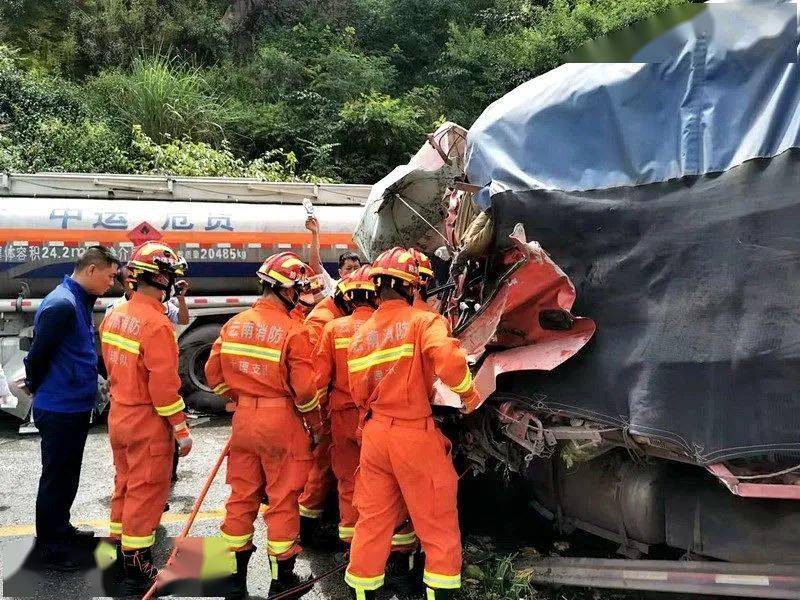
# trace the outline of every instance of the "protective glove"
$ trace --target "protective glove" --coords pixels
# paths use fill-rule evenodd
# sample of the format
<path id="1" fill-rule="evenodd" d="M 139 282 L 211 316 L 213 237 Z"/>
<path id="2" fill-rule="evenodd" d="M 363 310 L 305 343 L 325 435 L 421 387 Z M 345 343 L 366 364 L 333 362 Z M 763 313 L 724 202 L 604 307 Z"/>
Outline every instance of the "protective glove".
<path id="1" fill-rule="evenodd" d="M 185 421 L 173 426 L 174 437 L 178 445 L 179 452 L 179 456 L 183 457 L 189 454 L 192 448 L 192 438 L 187 424 Z"/>

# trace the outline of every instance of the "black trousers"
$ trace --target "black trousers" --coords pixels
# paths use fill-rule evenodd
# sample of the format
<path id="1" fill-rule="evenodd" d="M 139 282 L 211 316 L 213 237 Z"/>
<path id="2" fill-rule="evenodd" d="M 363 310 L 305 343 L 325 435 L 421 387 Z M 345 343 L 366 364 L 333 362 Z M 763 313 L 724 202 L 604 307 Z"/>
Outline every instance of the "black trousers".
<path id="1" fill-rule="evenodd" d="M 84 451 L 89 429 L 91 412 L 69 413 L 58 413 L 34 408 L 33 413 L 35 424 L 41 435 L 42 472 L 36 502 L 36 525 L 37 537 L 43 541 L 61 541 L 70 536 L 70 510 L 77 493 Z"/>

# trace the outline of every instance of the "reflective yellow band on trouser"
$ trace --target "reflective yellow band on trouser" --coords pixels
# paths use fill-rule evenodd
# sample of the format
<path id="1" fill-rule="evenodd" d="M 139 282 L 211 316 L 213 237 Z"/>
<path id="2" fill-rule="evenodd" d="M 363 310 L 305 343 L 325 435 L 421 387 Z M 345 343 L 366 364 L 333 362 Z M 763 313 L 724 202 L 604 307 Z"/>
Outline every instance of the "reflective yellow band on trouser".
<path id="1" fill-rule="evenodd" d="M 417 538 L 416 534 L 413 532 L 403 534 L 396 534 L 392 536 L 392 540 L 391 542 L 392 546 L 404 546 L 412 544 L 416 542 Z"/>
<path id="2" fill-rule="evenodd" d="M 115 347 L 135 355 L 140 354 L 140 344 L 138 341 L 110 332 L 103 332 L 101 336 L 101 342 Z"/>
<path id="3" fill-rule="evenodd" d="M 180 396 L 177 401 L 169 405 L 165 406 L 156 406 L 156 411 L 158 415 L 164 417 L 168 417 L 173 415 L 184 410 L 185 408 L 185 404 L 183 399 Z"/>
<path id="4" fill-rule="evenodd" d="M 121 543 L 123 547 L 135 549 L 141 549 L 148 548 L 154 545 L 155 541 L 155 533 L 148 536 L 131 536 L 123 534 L 121 539 Z"/>
<path id="5" fill-rule="evenodd" d="M 351 587 L 357 590 L 365 590 L 369 591 L 379 589 L 384 583 L 385 575 L 383 574 L 373 577 L 359 577 L 351 574 L 348 569 L 345 574 L 345 582 Z"/>
<path id="6" fill-rule="evenodd" d="M 281 356 L 281 351 L 277 349 L 261 346 L 231 342 L 222 342 L 220 352 L 223 354 L 241 356 L 252 358 L 260 359 L 272 362 L 280 362 Z"/>
<path id="7" fill-rule="evenodd" d="M 404 357 L 411 358 L 414 354 L 414 344 L 408 343 L 402 345 L 373 352 L 363 357 L 348 360 L 348 369 L 350 373 L 358 372 L 377 365 L 399 360 Z"/>
<path id="8" fill-rule="evenodd" d="M 283 554 L 287 552 L 293 548 L 295 544 L 295 540 L 283 541 L 274 541 L 268 540 L 267 545 L 268 553 L 272 555 L 278 555 Z"/>
<path id="9" fill-rule="evenodd" d="M 461 394 L 468 391 L 472 384 L 472 378 L 471 373 L 467 367 L 465 376 L 459 384 L 450 388 L 454 393 Z"/>
<path id="10" fill-rule="evenodd" d="M 347 527 L 339 526 L 338 530 L 340 539 L 344 541 L 351 540 L 353 538 L 355 527 Z"/>
<path id="11" fill-rule="evenodd" d="M 115 535 L 122 535 L 122 522 L 117 522 L 109 521 L 109 530 L 110 534 Z"/>
<path id="12" fill-rule="evenodd" d="M 300 515 L 304 517 L 316 519 L 321 517 L 323 510 L 321 509 L 316 510 L 314 509 L 310 509 L 306 507 L 299 503 L 299 511 Z"/>
<path id="13" fill-rule="evenodd" d="M 426 585 L 432 588 L 447 589 L 456 589 L 461 587 L 461 575 L 445 575 L 433 573 L 426 570 L 424 572 L 423 580 Z"/>
<path id="14" fill-rule="evenodd" d="M 221 530 L 220 531 L 220 536 L 230 547 L 235 548 L 239 548 L 244 546 L 250 542 L 253 536 L 253 533 L 246 534 L 237 536 L 228 534 Z"/>
<path id="15" fill-rule="evenodd" d="M 347 349 L 352 341 L 352 338 L 334 338 L 334 345 L 335 349 Z"/>

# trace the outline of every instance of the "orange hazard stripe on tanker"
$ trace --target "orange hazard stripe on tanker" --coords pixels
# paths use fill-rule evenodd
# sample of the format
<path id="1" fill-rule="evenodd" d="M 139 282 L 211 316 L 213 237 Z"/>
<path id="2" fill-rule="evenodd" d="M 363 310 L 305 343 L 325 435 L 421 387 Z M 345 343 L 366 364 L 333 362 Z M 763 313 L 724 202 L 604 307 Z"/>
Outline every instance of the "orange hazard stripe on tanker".
<path id="1" fill-rule="evenodd" d="M 308 242 L 308 233 L 286 232 L 265 233 L 261 232 L 228 232 L 220 233 L 163 231 L 159 243 L 172 244 L 195 243 L 207 244 L 224 243 L 259 243 L 268 245 L 283 244 L 301 245 Z M 102 244 L 115 243 L 130 243 L 128 231 L 112 231 L 56 229 L 0 229 L 0 241 L 31 240 L 50 240 L 66 242 L 83 242 L 88 239 L 95 240 Z M 320 244 L 345 244 L 349 247 L 353 247 L 352 234 L 320 233 Z"/>

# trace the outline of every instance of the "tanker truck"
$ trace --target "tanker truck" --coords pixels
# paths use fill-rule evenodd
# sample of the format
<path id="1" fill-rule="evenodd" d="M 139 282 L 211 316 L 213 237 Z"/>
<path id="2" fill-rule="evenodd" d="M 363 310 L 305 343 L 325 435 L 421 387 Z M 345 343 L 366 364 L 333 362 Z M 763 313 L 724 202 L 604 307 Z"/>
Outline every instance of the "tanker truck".
<path id="1" fill-rule="evenodd" d="M 224 404 L 206 385 L 203 366 L 221 326 L 233 314 L 250 306 L 259 292 L 254 275 L 261 262 L 272 253 L 288 249 L 307 256 L 311 234 L 303 228 L 307 213 L 302 200 L 311 200 L 321 225 L 321 259 L 333 275 L 339 254 L 353 247 L 352 234 L 370 185 L 274 183 L 250 179 L 61 174 L 0 174 L 0 360 L 9 382 L 24 377 L 23 357 L 32 337 L 33 316 L 43 297 L 60 282 L 87 245 L 102 244 L 112 247 L 121 261 L 125 261 L 139 242 L 158 238 L 176 249 L 189 262 L 190 291 L 187 298 L 191 323 L 178 329 L 182 394 L 189 408 L 204 411 L 224 410 Z M 12 386 L 19 403 L 7 412 L 23 420 L 29 416 L 32 399 Z M 94 313 L 97 326 L 107 306 L 123 292 L 113 288 L 105 298 L 98 299 Z M 98 388 L 98 413 L 108 404 L 105 381 L 101 376 Z"/>

